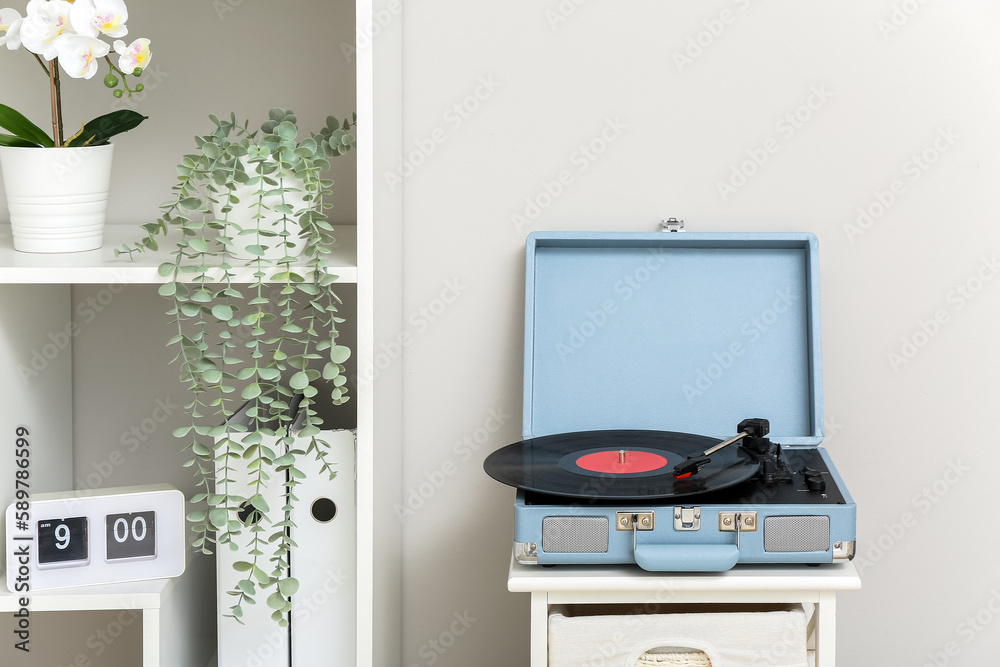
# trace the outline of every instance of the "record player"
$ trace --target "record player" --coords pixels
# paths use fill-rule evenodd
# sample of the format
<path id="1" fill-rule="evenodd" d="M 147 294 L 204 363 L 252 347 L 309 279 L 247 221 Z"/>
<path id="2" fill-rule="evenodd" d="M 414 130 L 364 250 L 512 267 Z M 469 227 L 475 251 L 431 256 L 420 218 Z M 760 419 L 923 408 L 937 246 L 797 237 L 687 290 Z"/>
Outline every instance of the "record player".
<path id="1" fill-rule="evenodd" d="M 725 571 L 740 563 L 830 563 L 854 558 L 857 508 L 822 443 L 823 434 L 817 238 L 810 234 L 578 233 L 533 233 L 527 239 L 524 369 L 523 441 L 497 450 L 483 463 L 488 475 L 515 488 L 514 553 L 525 564 L 636 564 L 649 571 Z"/>

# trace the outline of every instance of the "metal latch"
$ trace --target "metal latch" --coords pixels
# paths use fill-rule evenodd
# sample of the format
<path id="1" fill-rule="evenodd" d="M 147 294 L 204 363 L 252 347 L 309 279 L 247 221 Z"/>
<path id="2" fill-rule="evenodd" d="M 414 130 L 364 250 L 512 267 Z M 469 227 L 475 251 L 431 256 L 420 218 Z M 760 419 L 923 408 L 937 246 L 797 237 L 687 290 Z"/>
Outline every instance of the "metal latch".
<path id="1" fill-rule="evenodd" d="M 742 532 L 755 532 L 757 529 L 757 519 L 756 512 L 719 512 L 719 528 L 720 532 L 736 532 L 736 541 L 737 551 L 740 547 L 740 536 Z"/>
<path id="2" fill-rule="evenodd" d="M 672 217 L 661 221 L 661 231 L 666 232 L 684 232 L 685 225 L 683 220 L 679 220 L 676 218 Z"/>
<path id="3" fill-rule="evenodd" d="M 675 530 L 692 531 L 700 530 L 701 514 L 701 508 L 697 506 L 693 507 L 674 507 L 673 513 Z"/>
<path id="4" fill-rule="evenodd" d="M 633 530 L 644 531 L 654 530 L 654 514 L 652 511 L 636 512 L 623 512 L 616 512 L 615 528 L 619 531 L 631 531 Z"/>
<path id="5" fill-rule="evenodd" d="M 616 530 L 621 531 L 631 530 L 633 534 L 633 549 L 635 550 L 637 546 L 637 531 L 652 531 L 654 528 L 654 514 L 651 510 L 643 512 L 616 512 Z"/>
<path id="6" fill-rule="evenodd" d="M 719 532 L 755 532 L 757 529 L 757 512 L 719 512 Z"/>

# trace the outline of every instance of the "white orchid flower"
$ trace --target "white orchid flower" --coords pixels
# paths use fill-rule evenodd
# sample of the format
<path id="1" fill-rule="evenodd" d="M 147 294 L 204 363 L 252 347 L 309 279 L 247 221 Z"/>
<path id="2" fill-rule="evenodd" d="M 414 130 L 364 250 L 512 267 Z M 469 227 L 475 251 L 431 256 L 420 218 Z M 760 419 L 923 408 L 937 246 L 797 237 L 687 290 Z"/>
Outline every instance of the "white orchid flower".
<path id="1" fill-rule="evenodd" d="M 27 15 L 21 23 L 19 34 L 21 40 L 25 48 L 49 61 L 57 57 L 58 53 L 54 43 L 62 34 L 72 34 L 73 30 L 70 25 L 69 16 L 72 7 L 71 3 L 64 0 L 31 0 L 27 6 Z"/>
<path id="2" fill-rule="evenodd" d="M 66 34 L 59 37 L 55 42 L 58 53 L 58 60 L 64 71 L 71 77 L 89 79 L 93 77 L 98 71 L 99 59 L 109 54 L 109 46 L 104 42 L 96 38 L 82 35 Z"/>
<path id="3" fill-rule="evenodd" d="M 145 69 L 148 64 L 151 57 L 150 44 L 150 40 L 145 38 L 138 38 L 126 47 L 124 41 L 118 39 L 114 43 L 114 51 L 120 55 L 118 66 L 121 71 L 127 73 L 131 73 L 136 67 Z"/>
<path id="4" fill-rule="evenodd" d="M 125 36 L 128 32 L 126 24 L 128 17 L 128 12 L 123 0 L 76 0 L 73 4 L 70 16 L 74 30 L 79 34 L 97 38 L 101 34 L 116 38 Z"/>
<path id="5" fill-rule="evenodd" d="M 9 8 L 4 8 L 0 10 L 0 46 L 6 45 L 9 50 L 16 50 L 21 45 L 20 32 L 20 27 L 24 18 L 16 10 Z"/>

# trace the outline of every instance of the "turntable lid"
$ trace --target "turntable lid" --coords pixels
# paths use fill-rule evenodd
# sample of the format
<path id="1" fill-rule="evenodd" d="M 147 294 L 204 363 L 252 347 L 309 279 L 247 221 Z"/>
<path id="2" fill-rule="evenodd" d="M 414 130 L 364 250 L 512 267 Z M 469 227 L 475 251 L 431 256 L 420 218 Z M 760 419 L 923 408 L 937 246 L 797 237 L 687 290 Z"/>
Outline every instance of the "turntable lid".
<path id="1" fill-rule="evenodd" d="M 681 431 L 725 438 L 746 417 L 765 417 L 771 422 L 771 438 L 782 444 L 817 445 L 823 437 L 818 278 L 818 242 L 813 234 L 577 233 L 535 232 L 527 238 L 523 436 L 527 438 L 573 431 L 609 429 L 643 429 Z"/>

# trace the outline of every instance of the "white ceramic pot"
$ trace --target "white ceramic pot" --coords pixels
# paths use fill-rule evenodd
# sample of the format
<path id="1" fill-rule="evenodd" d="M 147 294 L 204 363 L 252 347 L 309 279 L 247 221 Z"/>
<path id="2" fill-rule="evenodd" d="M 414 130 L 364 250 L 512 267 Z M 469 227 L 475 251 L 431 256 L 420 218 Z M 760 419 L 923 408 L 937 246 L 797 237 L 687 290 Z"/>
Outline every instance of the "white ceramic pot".
<path id="1" fill-rule="evenodd" d="M 93 250 L 101 247 L 110 185 L 113 145 L 72 148 L 32 148 L 0 147 L 0 163 L 16 251 L 34 253 L 60 253 Z"/>
<path id="2" fill-rule="evenodd" d="M 242 229 L 260 229 L 279 233 L 283 230 L 281 214 L 273 211 L 274 207 L 282 203 L 282 197 L 278 195 L 264 196 L 263 203 L 268 210 L 263 211 L 263 218 L 255 221 L 254 217 L 258 212 L 256 192 L 260 189 L 258 185 L 237 184 L 232 193 L 240 200 L 238 204 L 234 204 L 228 216 L 228 222 L 238 225 Z M 297 223 L 290 218 L 288 230 L 292 235 L 285 238 L 294 244 L 294 248 L 286 248 L 281 242 L 281 237 L 265 237 L 253 232 L 249 234 L 241 234 L 234 228 L 230 228 L 228 235 L 234 239 L 230 249 L 235 259 L 248 260 L 258 257 L 247 252 L 246 248 L 251 245 L 266 246 L 263 258 L 272 262 L 280 260 L 288 254 L 297 257 L 303 252 L 306 242 L 298 236 L 300 230 Z M 297 211 L 305 207 L 305 197 L 304 183 L 299 179 L 293 176 L 284 178 L 284 186 L 298 191 L 285 193 L 283 201 Z M 223 220 L 222 205 L 213 205 L 213 211 L 217 219 Z M 254 174 L 255 165 L 244 164 L 249 174 Z M 267 190 L 273 187 L 264 185 Z"/>

